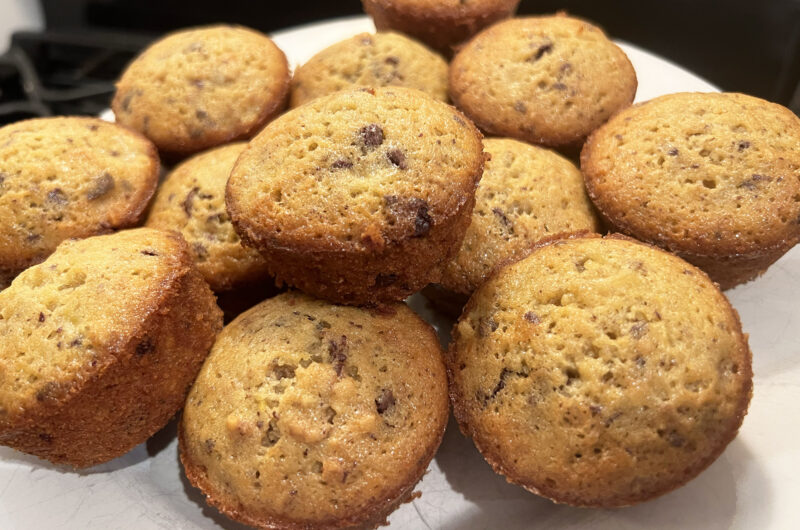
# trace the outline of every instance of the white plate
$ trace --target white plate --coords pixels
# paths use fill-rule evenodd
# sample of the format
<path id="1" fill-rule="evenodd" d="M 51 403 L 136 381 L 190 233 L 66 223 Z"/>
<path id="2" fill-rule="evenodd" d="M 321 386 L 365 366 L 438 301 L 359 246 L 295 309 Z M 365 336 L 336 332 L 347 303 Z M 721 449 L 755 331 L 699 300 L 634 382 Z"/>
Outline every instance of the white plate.
<path id="1" fill-rule="evenodd" d="M 727 293 L 740 313 L 754 353 L 755 395 L 739 436 L 710 468 L 683 488 L 655 500 L 631 508 L 611 510 L 577 509 L 554 504 L 507 483 L 490 469 L 469 440 L 464 439 L 451 420 L 441 448 L 418 488 L 422 496 L 398 509 L 389 519 L 393 529 L 441 528 L 454 529 L 549 528 L 596 529 L 656 528 L 753 529 L 798 527 L 797 505 L 800 467 L 800 332 L 800 311 L 795 310 L 800 292 L 800 248 L 796 248 L 771 268 L 762 278 Z M 72 472 L 6 448 L 0 448 L 0 529 L 179 529 L 242 528 L 206 505 L 201 494 L 188 484 L 178 463 L 174 421 L 156 436 L 119 459 L 83 472 Z M 632 46 L 622 43 L 640 77 L 637 101 L 676 91 L 714 91 L 715 87 L 679 67 Z M 275 33 L 274 38 L 295 66 L 321 49 L 358 32 L 374 30 L 367 17 L 355 17 Z M 433 323 L 442 324 L 416 295 L 410 304 Z"/>

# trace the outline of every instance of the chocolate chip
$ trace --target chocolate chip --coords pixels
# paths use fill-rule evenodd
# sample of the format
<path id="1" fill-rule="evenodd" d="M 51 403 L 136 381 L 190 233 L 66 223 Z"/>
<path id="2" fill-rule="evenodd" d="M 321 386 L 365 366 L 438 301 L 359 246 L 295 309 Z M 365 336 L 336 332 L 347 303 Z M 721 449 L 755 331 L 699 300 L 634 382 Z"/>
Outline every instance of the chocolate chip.
<path id="1" fill-rule="evenodd" d="M 743 140 L 738 142 L 738 152 L 742 152 L 746 149 L 750 147 L 751 143 L 748 141 Z"/>
<path id="2" fill-rule="evenodd" d="M 138 356 L 143 356 L 147 354 L 152 353 L 155 349 L 155 345 L 149 337 L 146 338 L 138 343 L 135 349 L 135 354 Z"/>
<path id="3" fill-rule="evenodd" d="M 192 245 L 192 249 L 199 260 L 206 260 L 209 254 L 207 248 L 203 244 L 195 241 Z"/>
<path id="4" fill-rule="evenodd" d="M 58 206 L 62 206 L 68 203 L 68 200 L 66 195 L 60 188 L 56 188 L 47 193 L 47 201 L 52 203 Z"/>
<path id="5" fill-rule="evenodd" d="M 395 283 L 398 278 L 398 274 L 391 273 L 385 274 L 381 273 L 376 276 L 375 281 L 375 287 L 386 287 Z"/>
<path id="6" fill-rule="evenodd" d="M 288 364 L 281 364 L 276 361 L 273 361 L 270 366 L 270 369 L 277 379 L 294 378 L 296 369 L 295 366 Z"/>
<path id="7" fill-rule="evenodd" d="M 489 398 L 494 398 L 499 392 L 505 388 L 506 384 L 506 378 L 510 375 L 514 373 L 514 372 L 504 367 L 500 375 L 499 381 L 493 390 Z"/>
<path id="8" fill-rule="evenodd" d="M 74 339 L 67 345 L 70 347 L 78 347 L 82 346 L 82 339 L 79 337 L 78 337 Z"/>
<path id="9" fill-rule="evenodd" d="M 552 85 L 552 87 L 553 89 L 561 91 L 565 91 L 567 89 L 567 85 L 563 83 L 559 82 L 557 82 Z"/>
<path id="10" fill-rule="evenodd" d="M 193 187 L 189 192 L 186 197 L 182 203 L 183 208 L 187 216 L 187 217 L 191 217 L 191 213 L 193 206 L 193 202 L 194 198 L 199 192 L 199 187 Z"/>
<path id="11" fill-rule="evenodd" d="M 676 447 L 682 447 L 685 443 L 685 438 L 673 430 L 668 435 L 667 439 L 671 446 Z"/>
<path id="12" fill-rule="evenodd" d="M 40 240 L 43 236 L 40 234 L 33 233 L 29 233 L 26 238 L 26 240 L 30 243 Z"/>
<path id="13" fill-rule="evenodd" d="M 97 131 L 99 127 L 99 126 L 95 124 L 92 124 L 87 126 L 87 128 L 91 131 Z"/>
<path id="14" fill-rule="evenodd" d="M 572 71 L 572 67 L 571 63 L 567 62 L 561 65 L 559 69 L 559 79 L 568 74 Z"/>
<path id="15" fill-rule="evenodd" d="M 478 334 L 480 337 L 484 337 L 488 336 L 491 332 L 493 332 L 499 327 L 495 320 L 491 317 L 481 317 L 479 320 L 478 330 Z"/>
<path id="16" fill-rule="evenodd" d="M 527 109 L 526 105 L 521 101 L 517 100 L 514 104 L 514 110 L 518 112 L 523 114 L 526 113 Z"/>
<path id="17" fill-rule="evenodd" d="M 453 117 L 454 121 L 463 127 L 464 126 L 466 126 L 466 122 L 459 116 L 454 114 Z"/>
<path id="18" fill-rule="evenodd" d="M 635 339 L 639 339 L 645 335 L 648 330 L 648 326 L 647 322 L 642 321 L 635 324 L 630 328 L 630 335 Z"/>
<path id="19" fill-rule="evenodd" d="M 622 416 L 622 412 L 616 412 L 607 418 L 604 423 L 605 426 L 608 427 L 617 419 Z"/>
<path id="20" fill-rule="evenodd" d="M 671 156 L 676 156 L 679 154 L 679 150 L 678 149 L 673 147 L 667 151 L 667 154 Z"/>
<path id="21" fill-rule="evenodd" d="M 193 86 L 194 86 L 199 89 L 203 89 L 205 85 L 205 83 L 204 81 L 200 79 L 196 79 L 191 82 Z"/>
<path id="22" fill-rule="evenodd" d="M 545 54 L 551 53 L 553 49 L 553 44 L 548 41 L 546 44 L 540 45 L 532 57 L 532 58 L 528 60 L 532 62 L 540 60 Z"/>
<path id="23" fill-rule="evenodd" d="M 414 237 L 419 237 L 427 234 L 430 230 L 433 223 L 432 219 L 428 212 L 428 207 L 427 202 L 421 199 L 415 199 L 418 201 L 417 210 L 414 227 Z"/>
<path id="24" fill-rule="evenodd" d="M 206 450 L 208 454 L 211 454 L 215 446 L 215 441 L 212 439 L 206 439 L 204 443 L 205 447 Z"/>
<path id="25" fill-rule="evenodd" d="M 271 447 L 275 445 L 280 439 L 281 433 L 277 425 L 277 420 L 274 418 L 269 421 L 269 424 L 266 432 L 263 436 L 261 440 L 261 445 L 265 447 Z"/>
<path id="26" fill-rule="evenodd" d="M 407 168 L 406 158 L 403 152 L 398 149 L 392 149 L 387 152 L 387 157 L 390 162 L 395 166 L 402 170 L 408 169 Z"/>
<path id="27" fill-rule="evenodd" d="M 529 311 L 524 314 L 524 319 L 533 324 L 538 324 L 542 321 L 541 320 L 539 316 L 532 312 Z"/>
<path id="28" fill-rule="evenodd" d="M 44 442 L 49 443 L 53 442 L 53 436 L 47 433 L 39 433 L 38 437 Z"/>
<path id="29" fill-rule="evenodd" d="M 334 340 L 329 341 L 328 349 L 329 357 L 332 363 L 337 376 L 341 376 L 347 357 L 347 341 L 346 336 L 341 336 L 338 342 Z"/>
<path id="30" fill-rule="evenodd" d="M 208 113 L 202 110 L 196 110 L 195 114 L 198 119 L 206 121 L 209 118 Z"/>
<path id="31" fill-rule="evenodd" d="M 375 147 L 381 145 L 384 140 L 384 133 L 381 127 L 376 124 L 370 124 L 360 128 L 359 134 L 365 147 Z"/>
<path id="32" fill-rule="evenodd" d="M 495 206 L 492 211 L 509 233 L 513 234 L 514 230 L 513 224 L 511 220 L 507 217 L 501 209 Z"/>
<path id="33" fill-rule="evenodd" d="M 135 96 L 134 92 L 128 92 L 123 98 L 121 103 L 121 107 L 124 112 L 130 112 L 130 105 L 132 100 Z"/>
<path id="34" fill-rule="evenodd" d="M 6 173 L 2 172 L 0 172 L 0 185 L 2 185 L 6 179 L 7 176 Z"/>
<path id="35" fill-rule="evenodd" d="M 115 184 L 113 176 L 107 172 L 95 178 L 90 188 L 87 193 L 87 197 L 90 201 L 95 200 L 109 193 L 114 187 Z"/>
<path id="36" fill-rule="evenodd" d="M 45 399 L 56 397 L 56 394 L 58 394 L 60 389 L 60 385 L 53 381 L 48 381 L 42 388 L 37 391 L 36 396 L 36 400 L 41 402 L 47 400 Z"/>
<path id="37" fill-rule="evenodd" d="M 45 322 L 45 316 L 41 311 L 39 314 L 38 321 L 41 323 Z"/>
<path id="38" fill-rule="evenodd" d="M 593 417 L 598 415 L 598 414 L 602 412 L 603 408 L 602 406 L 596 405 L 591 405 L 589 408 L 590 412 Z"/>
<path id="39" fill-rule="evenodd" d="M 154 250 L 148 249 L 146 249 L 141 251 L 141 254 L 148 256 L 158 256 L 158 255 Z"/>
<path id="40" fill-rule="evenodd" d="M 383 389 L 381 394 L 375 401 L 376 406 L 378 414 L 382 414 L 385 412 L 391 407 L 395 405 L 396 401 L 391 390 Z"/>
<path id="41" fill-rule="evenodd" d="M 385 58 L 385 63 L 396 66 L 400 63 L 399 58 L 395 56 L 390 56 Z"/>
<path id="42" fill-rule="evenodd" d="M 334 162 L 331 166 L 332 169 L 348 169 L 353 167 L 353 163 L 349 160 L 347 159 L 339 159 Z"/>
<path id="43" fill-rule="evenodd" d="M 770 177 L 758 174 L 752 174 L 750 178 L 741 183 L 736 187 L 741 188 L 745 188 L 751 190 L 756 189 L 758 183 L 762 181 L 767 182 L 772 180 Z"/>

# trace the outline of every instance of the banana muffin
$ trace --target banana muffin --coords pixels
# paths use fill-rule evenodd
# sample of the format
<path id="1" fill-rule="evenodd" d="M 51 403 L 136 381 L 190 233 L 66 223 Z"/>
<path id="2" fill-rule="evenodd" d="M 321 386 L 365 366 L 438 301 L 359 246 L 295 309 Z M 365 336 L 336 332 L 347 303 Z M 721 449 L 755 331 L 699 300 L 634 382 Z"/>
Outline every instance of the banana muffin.
<path id="1" fill-rule="evenodd" d="M 379 87 L 384 86 L 401 86 L 418 89 L 439 100 L 447 101 L 447 85 L 448 67 L 444 59 L 421 44 L 400 34 L 388 32 L 373 34 L 363 33 L 329 47 L 317 54 L 295 71 L 292 81 L 291 106 L 296 107 L 313 99 L 339 90 L 361 86 Z"/>
<path id="2" fill-rule="evenodd" d="M 372 17 L 377 30 L 394 30 L 407 34 L 448 55 L 452 52 L 457 45 L 465 41 L 482 29 L 498 21 L 512 16 L 516 11 L 520 0 L 362 0 L 363 8 Z"/>
<path id="3" fill-rule="evenodd" d="M 24 271 L 0 295 L 0 443 L 54 462 L 84 467 L 102 463 L 123 454 L 162 428 L 180 407 L 223 322 L 210 290 L 194 267 L 185 242 L 178 233 L 142 228 L 62 243 L 47 260 Z"/>
<path id="4" fill-rule="evenodd" d="M 724 289 L 756 278 L 800 240 L 800 119 L 784 107 L 747 95 L 731 93 L 680 93 L 660 97 L 622 112 L 593 134 L 582 151 L 581 164 L 590 196 L 601 214 L 617 230 L 674 252 L 703 269 Z"/>
<path id="5" fill-rule="evenodd" d="M 175 32 L 155 42 L 128 66 L 119 80 L 112 105 L 117 122 L 139 131 L 152 140 L 167 157 L 176 158 L 235 140 L 251 137 L 285 107 L 289 90 L 290 71 L 285 55 L 267 36 L 248 28 L 229 26 L 210 26 Z"/>
<path id="6" fill-rule="evenodd" d="M 476 196 L 476 202 L 471 221 L 458 254 L 447 264 L 440 284 L 447 289 L 463 295 L 470 295 L 488 276 L 497 265 L 523 255 L 539 240 L 552 235 L 587 231 L 596 232 L 600 227 L 585 189 L 581 172 L 570 161 L 553 151 L 510 139 L 485 139 L 484 149 L 492 158 L 487 162 Z"/>
<path id="7" fill-rule="evenodd" d="M 74 117 L 57 117 L 25 120 L 0 128 L 0 252 L 0 289 L 28 266 L 42 261 L 65 239 L 86 237 L 132 226 L 139 222 L 157 186 L 159 166 L 158 154 L 153 144 L 143 137 L 120 126 L 94 118 Z"/>
<path id="8" fill-rule="evenodd" d="M 737 314 L 723 295 L 703 272 L 674 255 L 621 236 L 585 236 L 546 243 L 520 261 L 498 271 L 474 293 L 456 327 L 447 360 L 454 411 L 463 432 L 470 437 L 495 471 L 530 491 L 558 502 L 580 506 L 615 507 L 646 501 L 688 482 L 714 461 L 735 436 L 747 411 L 752 389 L 751 354 Z"/>
<path id="9" fill-rule="evenodd" d="M 440 346 L 432 328 L 402 303 L 392 304 L 379 311 L 332 305 L 293 291 L 265 301 L 239 317 L 222 331 L 189 394 L 179 428 L 180 457 L 190 482 L 204 492 L 208 502 L 236 521 L 263 528 L 331 528 L 375 526 L 410 496 L 441 442 L 448 416 L 447 380 Z"/>
<path id="10" fill-rule="evenodd" d="M 470 221 L 476 187 L 483 170 L 484 157 L 480 132 L 459 111 L 416 90 L 394 87 L 343 91 L 314 100 L 287 113 L 268 125 L 239 157 L 227 185 L 226 203 L 233 224 L 244 242 L 260 250 L 277 280 L 336 303 L 360 304 L 400 300 L 439 278 L 444 265 L 456 252 Z"/>
<path id="11" fill-rule="evenodd" d="M 246 143 L 235 143 L 210 150 L 197 155 L 183 162 L 167 175 L 153 202 L 146 225 L 155 228 L 180 231 L 187 242 L 198 270 L 215 292 L 228 291 L 242 286 L 257 283 L 268 277 L 264 260 L 256 250 L 244 247 L 229 220 L 224 201 L 226 184 L 235 162 L 245 147 Z"/>
<path id="12" fill-rule="evenodd" d="M 605 36 L 602 30 L 584 21 L 562 15 L 513 19 L 499 23 L 483 31 L 462 48 L 451 63 L 449 73 L 450 95 L 456 105 L 484 131 L 491 134 L 512 137 L 529 142 L 570 150 L 580 146 L 586 136 L 620 110 L 630 105 L 636 93 L 637 81 L 633 67 L 625 53 Z"/>

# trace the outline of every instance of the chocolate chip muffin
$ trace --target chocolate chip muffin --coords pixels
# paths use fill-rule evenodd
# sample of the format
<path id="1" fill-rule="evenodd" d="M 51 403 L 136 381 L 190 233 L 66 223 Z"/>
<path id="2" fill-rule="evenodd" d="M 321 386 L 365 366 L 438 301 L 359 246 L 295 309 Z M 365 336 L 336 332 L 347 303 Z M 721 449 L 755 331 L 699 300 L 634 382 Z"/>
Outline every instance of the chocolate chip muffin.
<path id="1" fill-rule="evenodd" d="M 143 228 L 65 242 L 44 262 L 21 273 L 10 287 L 0 293 L 0 443 L 54 462 L 80 467 L 98 464 L 122 455 L 163 427 L 179 408 L 221 326 L 221 314 L 207 285 L 194 267 L 185 242 L 177 233 Z"/>
<path id="2" fill-rule="evenodd" d="M 159 189 L 146 222 L 147 226 L 181 232 L 188 244 L 197 267 L 203 277 L 215 292 L 227 291 L 245 285 L 251 285 L 265 279 L 268 275 L 264 260 L 256 250 L 243 247 L 229 220 L 224 201 L 226 183 L 236 160 L 246 146 L 244 142 L 221 147 L 196 155 L 178 166 L 169 173 Z"/>
<path id="3" fill-rule="evenodd" d="M 736 311 L 703 272 L 674 255 L 632 240 L 596 236 L 560 240 L 541 246 L 524 259 L 497 272 L 474 293 L 456 327 L 447 362 L 455 413 L 463 432 L 470 436 L 495 471 L 530 491 L 558 502 L 581 506 L 610 507 L 629 505 L 659 496 L 691 480 L 715 460 L 735 436 L 748 407 L 752 386 L 751 354 Z"/>
<path id="4" fill-rule="evenodd" d="M 440 347 L 433 329 L 402 303 L 392 304 L 380 312 L 329 304 L 291 291 L 264 302 L 239 317 L 222 331 L 188 396 L 179 430 L 180 455 L 189 481 L 204 492 L 209 502 L 233 519 L 262 528 L 315 528 L 370 527 L 384 522 L 387 515 L 409 497 L 440 444 L 448 416 L 447 381 Z"/>
<path id="5" fill-rule="evenodd" d="M 447 289 L 468 296 L 483 282 L 497 265 L 523 255 L 539 240 L 552 235 L 587 231 L 596 232 L 600 227 L 585 189 L 580 171 L 569 160 L 550 150 L 510 139 L 486 139 L 483 144 L 491 159 L 487 162 L 476 196 L 476 202 L 471 221 L 458 254 L 447 264 L 440 284 Z"/>
<path id="6" fill-rule="evenodd" d="M 267 36 L 248 28 L 228 26 L 210 26 L 176 32 L 155 42 L 127 67 L 118 83 L 112 106 L 117 122 L 139 131 L 152 140 L 163 153 L 171 158 L 177 158 L 238 139 L 249 138 L 285 107 L 291 74 L 285 55 Z"/>
<path id="7" fill-rule="evenodd" d="M 317 54 L 295 71 L 292 81 L 291 106 L 296 107 L 313 99 L 339 90 L 361 86 L 371 87 L 400 86 L 421 90 L 436 99 L 447 101 L 447 64 L 443 58 L 416 41 L 396 33 L 387 32 L 374 34 L 363 33 L 329 47 Z"/>
<path id="8" fill-rule="evenodd" d="M 529 142 L 567 149 L 579 147 L 587 135 L 633 101 L 637 86 L 637 79 L 631 63 L 623 51 L 608 39 L 602 30 L 584 21 L 562 15 L 513 19 L 499 23 L 483 31 L 462 48 L 451 63 L 449 72 L 450 94 L 455 104 L 483 130 L 491 134 L 512 137 Z"/>
<path id="9" fill-rule="evenodd" d="M 476 185 L 482 173 L 484 158 L 480 133 L 460 112 L 415 90 L 395 87 L 336 92 L 294 109 L 271 123 L 252 141 L 236 163 L 227 186 L 227 208 L 236 229 L 245 243 L 260 250 L 277 279 L 311 294 L 337 303 L 360 304 L 401 300 L 431 282 L 438 281 L 442 268 L 457 250 L 471 217 Z"/>
<path id="10" fill-rule="evenodd" d="M 378 30 L 395 30 L 407 34 L 448 55 L 450 54 L 455 46 L 467 40 L 482 29 L 498 21 L 511 16 L 516 12 L 520 0 L 362 0 L 363 8 L 373 19 Z"/>
<path id="11" fill-rule="evenodd" d="M 622 112 L 594 134 L 583 149 L 581 163 L 589 194 L 600 212 L 616 229 L 674 252 L 704 269 L 724 290 L 757 277 L 800 240 L 800 119 L 784 107 L 748 95 L 729 93 L 682 93 L 660 97 Z"/>
<path id="12" fill-rule="evenodd" d="M 139 222 L 157 186 L 159 159 L 154 145 L 138 134 L 117 125 L 92 118 L 74 117 L 57 117 L 26 120 L 0 128 L 0 254 L 0 289 L 28 266 L 40 262 L 53 252 L 59 243 L 68 238 L 82 238 L 132 226 Z"/>

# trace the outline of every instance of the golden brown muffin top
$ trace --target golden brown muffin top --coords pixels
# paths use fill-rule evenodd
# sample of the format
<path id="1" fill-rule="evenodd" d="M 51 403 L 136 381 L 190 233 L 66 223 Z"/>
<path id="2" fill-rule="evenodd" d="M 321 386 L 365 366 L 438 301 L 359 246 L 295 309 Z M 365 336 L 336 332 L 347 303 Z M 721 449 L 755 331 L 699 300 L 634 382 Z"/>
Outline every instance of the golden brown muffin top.
<path id="1" fill-rule="evenodd" d="M 385 516 L 384 510 L 416 484 L 440 443 L 448 415 L 446 377 L 440 347 L 433 330 L 403 303 L 390 305 L 387 312 L 379 313 L 321 302 L 293 291 L 268 300 L 240 316 L 223 330 L 189 395 L 181 424 L 181 451 L 188 473 L 218 507 L 248 524 L 286 528 L 346 526 Z"/>
<path id="2" fill-rule="evenodd" d="M 709 256 L 758 253 L 770 249 L 788 248 L 800 240 L 800 119 L 784 107 L 747 95 L 731 93 L 680 93 L 660 97 L 621 112 L 590 137 L 582 153 L 582 167 L 589 192 L 599 210 L 623 231 L 673 250 Z"/>
<path id="3" fill-rule="evenodd" d="M 585 189 L 581 173 L 570 161 L 555 152 L 511 139 L 485 139 L 484 150 L 492 157 L 487 163 L 476 194 L 476 204 L 472 214 L 472 220 L 458 254 L 446 267 L 441 283 L 446 288 L 462 294 L 469 294 L 482 283 L 496 266 L 526 252 L 540 239 L 560 233 L 586 231 L 595 232 L 600 228 Z"/>
<path id="4" fill-rule="evenodd" d="M 343 91 L 314 100 L 285 114 L 271 123 L 252 141 L 236 163 L 227 187 L 227 209 L 240 235 L 264 245 L 325 250 L 338 249 L 369 252 L 410 237 L 423 237 L 438 223 L 469 201 L 482 171 L 483 155 L 480 133 L 459 111 L 416 90 L 394 87 Z"/>
<path id="5" fill-rule="evenodd" d="M 24 271 L 0 295 L 0 424 L 12 424 L 28 410 L 55 400 L 69 399 L 87 381 L 100 374 L 120 356 L 132 338 L 138 336 L 145 318 L 159 307 L 173 285 L 185 274 L 192 263 L 185 243 L 177 233 L 139 227 L 113 234 L 63 242 L 47 260 Z"/>
<path id="6" fill-rule="evenodd" d="M 552 146 L 572 145 L 579 142 L 616 112 L 633 101 L 637 85 L 636 76 L 630 61 L 622 50 L 608 39 L 600 29 L 584 21 L 562 15 L 557 16 L 518 18 L 498 23 L 478 34 L 461 49 L 450 65 L 450 93 L 455 103 L 482 129 L 490 133 L 522 139 L 530 142 Z"/>
<path id="7" fill-rule="evenodd" d="M 229 26 L 209 26 L 175 32 L 153 43 L 127 67 L 120 78 L 112 105 L 117 121 L 143 133 L 163 151 L 181 154 L 189 153 L 248 136 L 283 108 L 288 92 L 290 72 L 285 55 L 267 36 L 248 28 Z"/>
<path id="8" fill-rule="evenodd" d="M 447 101 L 447 64 L 441 56 L 416 41 L 397 33 L 387 32 L 374 34 L 362 33 L 324 49 L 295 71 L 292 81 L 291 106 L 296 107 L 313 99 L 339 90 L 361 86 L 381 87 L 386 86 L 401 86 L 418 89 L 439 100 Z"/>
<path id="9" fill-rule="evenodd" d="M 516 8 L 520 0 L 365 0 L 365 3 L 369 3 L 389 9 L 409 13 L 420 19 L 430 18 L 443 19 L 459 19 L 465 17 L 474 17 L 493 13 L 497 11 L 508 11 Z"/>
<path id="10" fill-rule="evenodd" d="M 198 269 L 214 291 L 223 291 L 261 279 L 266 276 L 266 263 L 257 251 L 243 247 L 229 220 L 224 201 L 226 183 L 236 160 L 247 145 L 244 143 L 236 143 L 213 149 L 186 160 L 169 173 L 159 189 L 145 225 L 157 228 L 180 231 L 188 244 Z"/>
<path id="11" fill-rule="evenodd" d="M 499 271 L 474 293 L 456 327 L 447 362 L 457 418 L 490 463 L 513 482 L 559 502 L 595 506 L 619 506 L 646 500 L 679 486 L 707 467 L 735 435 L 748 406 L 752 385 L 751 355 L 736 312 L 704 273 L 675 256 L 632 240 L 596 236 L 563 240 L 540 247 L 524 259 Z"/>
<path id="12" fill-rule="evenodd" d="M 0 255 L 0 269 L 19 270 L 48 256 L 62 240 L 74 237 L 84 237 L 133 225 L 138 221 L 157 186 L 159 160 L 154 145 L 141 136 L 118 125 L 93 118 L 73 117 L 57 117 L 26 120 L 0 128 Z"/>

